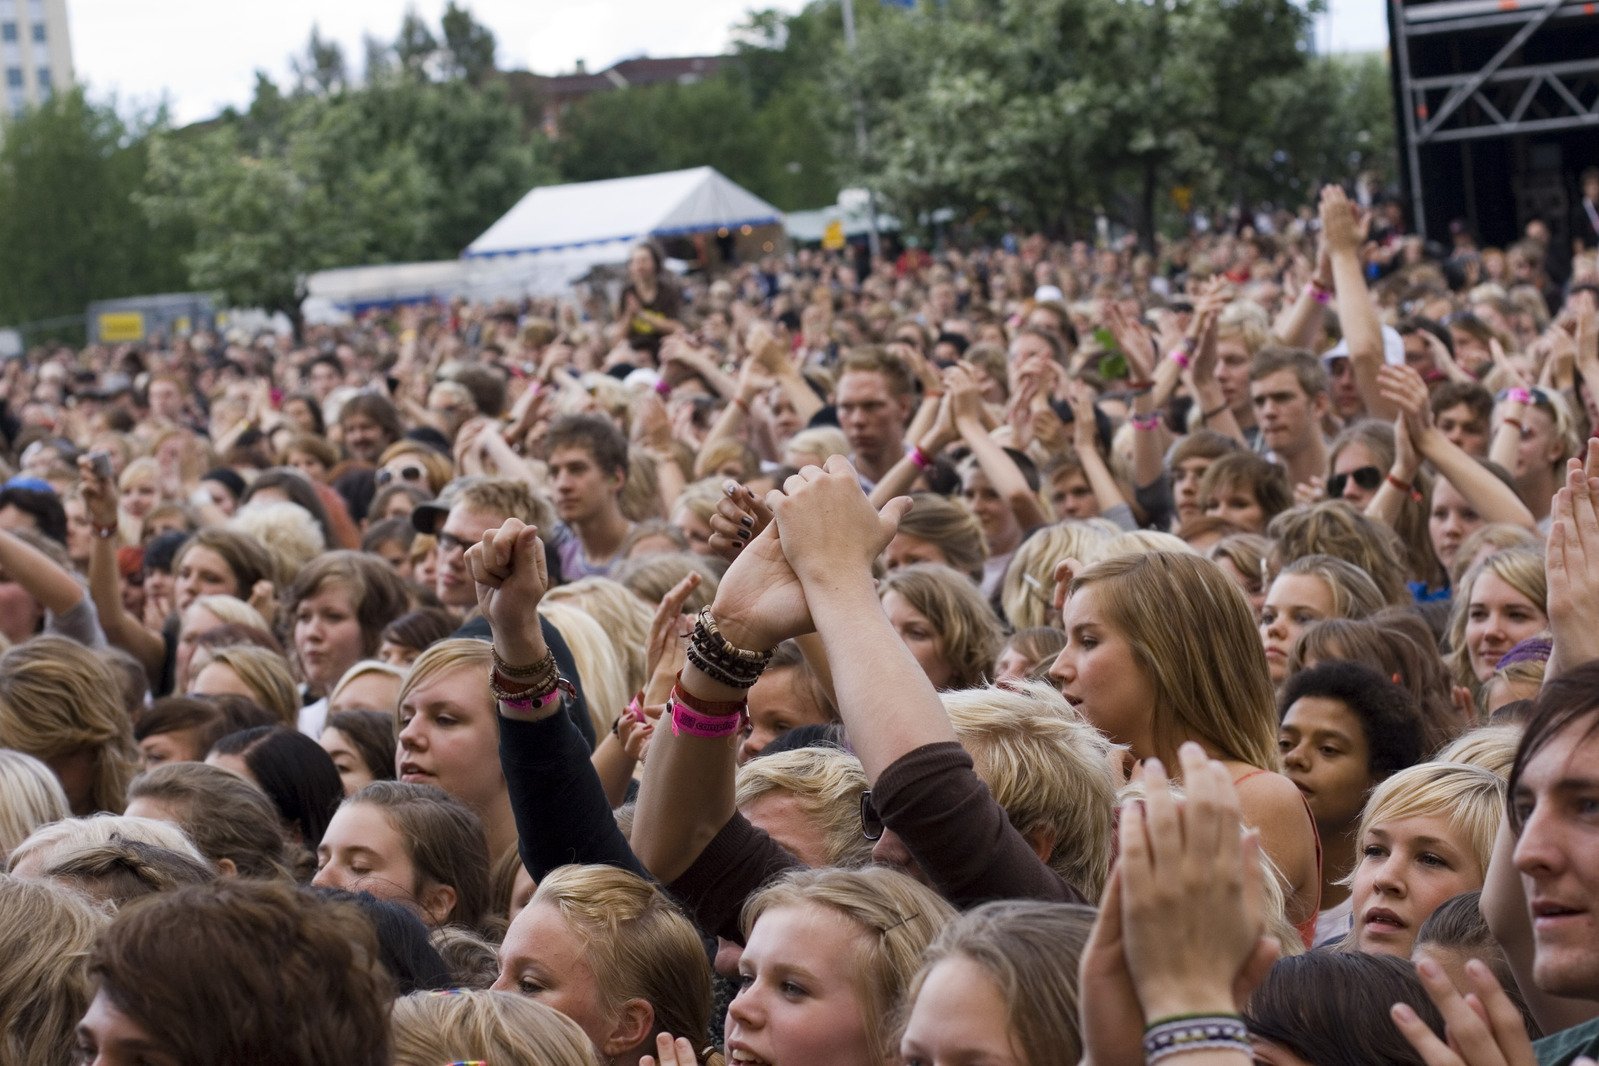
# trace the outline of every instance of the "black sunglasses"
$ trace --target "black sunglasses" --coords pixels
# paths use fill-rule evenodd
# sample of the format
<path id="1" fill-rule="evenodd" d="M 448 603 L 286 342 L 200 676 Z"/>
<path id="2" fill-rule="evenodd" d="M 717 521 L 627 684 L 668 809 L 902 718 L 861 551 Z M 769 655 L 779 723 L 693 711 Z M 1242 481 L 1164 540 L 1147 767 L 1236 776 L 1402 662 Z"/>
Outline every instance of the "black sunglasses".
<path id="1" fill-rule="evenodd" d="M 1350 472 L 1335 474 L 1327 481 L 1327 493 L 1329 498 L 1334 499 L 1341 498 L 1349 480 L 1353 479 L 1357 486 L 1367 491 L 1374 491 L 1382 484 L 1384 476 L 1383 471 L 1378 466 L 1365 466 Z"/>
<path id="2" fill-rule="evenodd" d="M 885 828 L 883 821 L 873 802 L 870 789 L 861 794 L 860 809 L 862 835 L 866 840 L 875 841 L 881 839 Z"/>
<path id="3" fill-rule="evenodd" d="M 378 486 L 385 486 L 397 477 L 401 480 L 410 483 L 418 483 L 423 481 L 425 477 L 425 472 L 420 466 L 407 466 L 401 468 L 397 475 L 392 471 L 385 469 L 378 472 L 375 479 Z"/>

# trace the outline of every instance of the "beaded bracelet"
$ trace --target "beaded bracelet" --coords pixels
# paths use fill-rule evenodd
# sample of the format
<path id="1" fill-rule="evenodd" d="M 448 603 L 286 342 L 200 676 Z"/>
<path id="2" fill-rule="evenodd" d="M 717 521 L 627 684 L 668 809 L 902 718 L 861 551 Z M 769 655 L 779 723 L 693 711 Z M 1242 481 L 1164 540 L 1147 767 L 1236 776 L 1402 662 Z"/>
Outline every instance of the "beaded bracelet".
<path id="1" fill-rule="evenodd" d="M 758 681 L 765 666 L 744 665 L 744 666 L 732 665 L 706 657 L 700 648 L 691 642 L 685 649 L 685 657 L 688 662 L 712 680 L 727 687 L 745 689 L 751 688 Z"/>
<path id="2" fill-rule="evenodd" d="M 1251 1052 L 1247 1029 L 1239 1015 L 1197 1015 L 1176 1017 L 1150 1024 L 1145 1032 L 1144 1041 L 1145 1063 L 1152 1064 L 1186 1052 L 1219 1050 Z"/>

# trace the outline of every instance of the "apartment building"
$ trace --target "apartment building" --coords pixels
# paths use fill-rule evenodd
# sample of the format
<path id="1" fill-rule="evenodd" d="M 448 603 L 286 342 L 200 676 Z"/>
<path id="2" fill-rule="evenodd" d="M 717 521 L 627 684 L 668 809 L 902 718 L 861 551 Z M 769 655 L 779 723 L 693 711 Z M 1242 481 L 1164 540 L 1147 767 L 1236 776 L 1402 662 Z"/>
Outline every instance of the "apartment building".
<path id="1" fill-rule="evenodd" d="M 53 91 L 70 85 L 74 79 L 65 0 L 0 0 L 0 122 L 48 98 Z"/>

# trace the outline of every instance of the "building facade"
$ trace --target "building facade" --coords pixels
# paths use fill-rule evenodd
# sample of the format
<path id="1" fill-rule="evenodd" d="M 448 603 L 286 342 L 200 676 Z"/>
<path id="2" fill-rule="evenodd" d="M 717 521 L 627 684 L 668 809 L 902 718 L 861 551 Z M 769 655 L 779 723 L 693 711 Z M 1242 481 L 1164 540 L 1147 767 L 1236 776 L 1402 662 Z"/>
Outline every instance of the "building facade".
<path id="1" fill-rule="evenodd" d="M 65 0 L 0 0 L 0 122 L 46 100 L 53 92 L 72 85 L 74 77 Z"/>

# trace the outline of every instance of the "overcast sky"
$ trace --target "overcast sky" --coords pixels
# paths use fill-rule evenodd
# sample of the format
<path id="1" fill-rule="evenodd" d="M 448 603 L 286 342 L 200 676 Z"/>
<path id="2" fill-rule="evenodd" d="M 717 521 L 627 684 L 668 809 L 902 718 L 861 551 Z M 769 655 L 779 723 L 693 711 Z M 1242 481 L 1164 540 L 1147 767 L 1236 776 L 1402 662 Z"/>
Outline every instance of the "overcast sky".
<path id="1" fill-rule="evenodd" d="M 409 6 L 436 28 L 445 0 L 239 0 L 198 3 L 192 0 L 67 0 L 76 73 L 98 99 L 114 93 L 123 104 L 151 105 L 166 98 L 180 124 L 208 118 L 226 105 L 247 105 L 256 69 L 264 69 L 283 83 L 289 79 L 289 57 L 301 51 L 313 25 L 345 46 L 346 57 L 359 65 L 364 34 L 392 41 Z M 798 10 L 803 0 L 556 0 L 469 0 L 464 4 L 497 35 L 500 67 L 548 74 L 569 71 L 580 58 L 594 71 L 634 55 L 664 56 L 717 53 L 728 45 L 730 29 L 752 7 Z M 1382 0 L 1331 0 L 1332 11 L 1317 39 L 1340 50 L 1366 50 L 1387 46 Z"/>

